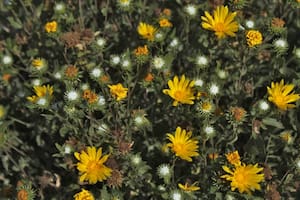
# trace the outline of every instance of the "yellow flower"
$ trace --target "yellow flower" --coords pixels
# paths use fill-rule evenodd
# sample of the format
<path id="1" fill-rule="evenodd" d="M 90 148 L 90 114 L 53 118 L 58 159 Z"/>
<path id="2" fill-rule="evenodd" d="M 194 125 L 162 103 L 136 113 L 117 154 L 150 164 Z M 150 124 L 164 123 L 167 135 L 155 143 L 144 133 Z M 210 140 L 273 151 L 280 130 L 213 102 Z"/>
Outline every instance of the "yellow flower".
<path id="1" fill-rule="evenodd" d="M 32 66 L 36 68 L 37 69 L 42 69 L 45 65 L 45 63 L 43 59 L 37 58 L 39 59 L 34 59 L 32 62 Z"/>
<path id="2" fill-rule="evenodd" d="M 173 81 L 171 80 L 168 81 L 168 85 L 170 89 L 165 89 L 164 88 L 163 93 L 168 95 L 172 98 L 174 99 L 173 106 L 177 106 L 179 104 L 177 103 L 188 104 L 194 104 L 193 100 L 195 99 L 193 88 L 195 82 L 185 78 L 185 75 L 182 75 L 180 79 L 181 80 L 178 80 L 178 76 L 173 77 Z"/>
<path id="3" fill-rule="evenodd" d="M 0 106 L 0 119 L 4 118 L 4 117 L 6 113 L 5 107 L 1 105 Z"/>
<path id="4" fill-rule="evenodd" d="M 240 156 L 238 152 L 239 151 L 236 151 L 226 154 L 226 158 L 230 164 L 237 166 L 241 165 Z"/>
<path id="5" fill-rule="evenodd" d="M 246 35 L 247 43 L 249 47 L 253 47 L 262 43 L 262 34 L 258 31 L 254 30 L 251 30 L 247 31 Z"/>
<path id="6" fill-rule="evenodd" d="M 117 101 L 119 101 L 127 97 L 127 94 L 128 88 L 124 88 L 122 84 L 120 83 L 113 85 L 108 85 L 108 86 L 110 89 L 110 93 L 111 93 L 113 97 L 117 99 Z"/>
<path id="7" fill-rule="evenodd" d="M 75 194 L 74 196 L 74 200 L 94 200 L 94 198 L 91 192 L 87 191 L 89 190 L 82 189 L 82 191 Z"/>
<path id="8" fill-rule="evenodd" d="M 225 178 L 227 181 L 231 181 L 231 190 L 233 191 L 236 189 L 238 189 L 240 193 L 244 193 L 245 192 L 251 195 L 251 191 L 254 191 L 255 189 L 260 190 L 261 188 L 259 184 L 261 182 L 264 180 L 264 174 L 259 173 L 264 169 L 257 166 L 259 164 L 251 165 L 252 164 L 247 165 L 243 163 L 240 165 L 236 165 L 233 171 L 228 166 L 222 166 L 223 170 L 230 174 L 228 174 L 221 176 L 221 178 Z"/>
<path id="9" fill-rule="evenodd" d="M 175 154 L 177 156 L 184 160 L 186 160 L 190 162 L 192 161 L 192 158 L 191 157 L 197 156 L 199 155 L 197 151 L 198 151 L 198 141 L 195 139 L 191 138 L 192 133 L 191 131 L 187 132 L 186 131 L 185 129 L 181 129 L 181 127 L 177 127 L 175 133 L 175 135 L 168 133 L 166 138 L 172 142 L 167 144 L 167 146 L 171 148 Z"/>
<path id="10" fill-rule="evenodd" d="M 215 35 L 220 39 L 224 38 L 227 35 L 233 37 L 235 36 L 235 32 L 239 31 L 238 30 L 239 25 L 238 24 L 234 19 L 237 13 L 235 12 L 229 12 L 227 6 L 218 6 L 215 11 L 214 9 L 213 18 L 206 10 L 205 12 L 205 16 L 201 16 L 202 21 L 202 26 L 203 28 L 208 30 L 215 31 Z"/>
<path id="11" fill-rule="evenodd" d="M 52 32 L 56 32 L 57 28 L 57 22 L 55 21 L 50 22 L 46 23 L 45 28 L 45 29 L 47 33 Z"/>
<path id="12" fill-rule="evenodd" d="M 179 188 L 185 191 L 190 192 L 200 190 L 200 187 L 196 186 L 195 187 L 196 183 L 192 184 L 193 185 L 188 185 L 188 183 L 185 183 L 184 185 L 180 183 L 178 185 Z"/>
<path id="13" fill-rule="evenodd" d="M 81 153 L 75 152 L 74 155 L 79 162 L 77 164 L 77 169 L 79 170 L 80 174 L 80 181 L 82 182 L 86 180 L 90 183 L 88 184 L 93 184 L 97 183 L 97 181 L 101 182 L 111 176 L 112 169 L 108 168 L 104 164 L 107 160 L 109 156 L 110 155 L 104 155 L 102 158 L 102 148 L 98 148 L 97 152 L 95 147 L 87 147 L 87 152 L 82 150 Z"/>
<path id="14" fill-rule="evenodd" d="M 44 97 L 47 98 L 51 98 L 53 93 L 53 86 L 47 85 L 48 86 L 42 85 L 44 86 L 35 86 L 33 87 L 36 95 L 31 96 L 27 97 L 27 100 L 32 101 L 30 102 L 35 103 L 40 99 Z"/>
<path id="15" fill-rule="evenodd" d="M 134 50 L 134 54 L 137 56 L 147 56 L 149 52 L 147 46 L 148 45 L 143 45 L 145 46 L 140 46 Z"/>
<path id="16" fill-rule="evenodd" d="M 299 98 L 300 100 L 300 94 L 295 94 L 294 91 L 292 92 L 293 88 L 294 90 L 294 86 L 295 85 L 291 84 L 284 85 L 284 80 L 281 80 L 280 83 L 276 82 L 277 83 L 272 82 L 271 84 L 271 88 L 269 87 L 267 87 L 268 94 L 270 95 L 268 98 L 269 101 L 274 103 L 278 108 L 282 110 L 286 110 L 290 108 L 294 108 L 295 106 L 296 105 L 290 103 L 296 102 Z"/>
<path id="17" fill-rule="evenodd" d="M 160 27 L 172 27 L 172 24 L 168 19 L 164 18 L 160 20 L 159 19 L 159 23 Z"/>
<path id="18" fill-rule="evenodd" d="M 148 41 L 153 41 L 154 39 L 154 35 L 156 31 L 156 29 L 151 25 L 141 22 L 140 22 L 138 27 L 137 30 L 139 34 L 140 35 L 145 39 L 150 40 Z"/>

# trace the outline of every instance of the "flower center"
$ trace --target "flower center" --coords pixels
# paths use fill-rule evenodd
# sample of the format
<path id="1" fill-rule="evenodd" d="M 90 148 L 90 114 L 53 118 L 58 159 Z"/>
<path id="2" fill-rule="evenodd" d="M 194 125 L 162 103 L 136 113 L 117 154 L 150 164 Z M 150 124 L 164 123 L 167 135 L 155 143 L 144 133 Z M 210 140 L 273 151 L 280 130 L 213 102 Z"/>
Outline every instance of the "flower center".
<path id="1" fill-rule="evenodd" d="M 280 95 L 276 96 L 275 95 L 274 102 L 278 105 L 284 105 L 285 104 L 284 97 Z"/>
<path id="2" fill-rule="evenodd" d="M 87 171 L 91 172 L 98 171 L 99 171 L 99 170 L 101 167 L 99 163 L 94 161 L 90 161 L 88 164 L 88 168 Z"/>
<path id="3" fill-rule="evenodd" d="M 245 180 L 245 178 L 243 174 L 237 174 L 236 177 L 237 182 L 239 183 L 243 183 Z"/>
<path id="4" fill-rule="evenodd" d="M 184 100 L 186 95 L 185 96 L 186 93 L 185 92 L 181 90 L 178 90 L 174 92 L 174 95 L 175 99 L 179 101 L 183 101 Z"/>
<path id="5" fill-rule="evenodd" d="M 225 23 L 219 23 L 221 22 L 217 23 L 216 22 L 214 29 L 215 27 L 215 31 L 218 32 L 224 32 L 225 29 L 224 24 Z"/>
<path id="6" fill-rule="evenodd" d="M 178 143 L 174 145 L 173 148 L 175 152 L 175 153 L 180 154 L 181 154 L 184 149 L 184 147 L 185 145 L 181 143 Z"/>

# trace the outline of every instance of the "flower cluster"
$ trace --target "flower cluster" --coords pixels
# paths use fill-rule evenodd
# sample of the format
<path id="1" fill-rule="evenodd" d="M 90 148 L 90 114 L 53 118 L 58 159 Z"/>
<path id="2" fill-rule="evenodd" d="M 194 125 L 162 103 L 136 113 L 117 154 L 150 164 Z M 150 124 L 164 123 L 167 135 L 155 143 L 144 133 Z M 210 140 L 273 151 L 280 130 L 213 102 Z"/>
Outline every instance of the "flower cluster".
<path id="1" fill-rule="evenodd" d="M 232 0 L 228 1 L 201 1 L 197 0 L 151 1 L 118 0 L 112 1 L 34 1 L 30 0 L 20 1 L 5 0 L 0 2 L 0 96 L 0 199 L 16 199 L 20 200 L 45 199 L 103 200 L 140 199 L 185 200 L 205 199 L 296 199 L 299 192 L 300 168 L 299 104 L 300 96 L 300 53 L 298 11 L 300 4 L 298 0 L 276 1 Z"/>

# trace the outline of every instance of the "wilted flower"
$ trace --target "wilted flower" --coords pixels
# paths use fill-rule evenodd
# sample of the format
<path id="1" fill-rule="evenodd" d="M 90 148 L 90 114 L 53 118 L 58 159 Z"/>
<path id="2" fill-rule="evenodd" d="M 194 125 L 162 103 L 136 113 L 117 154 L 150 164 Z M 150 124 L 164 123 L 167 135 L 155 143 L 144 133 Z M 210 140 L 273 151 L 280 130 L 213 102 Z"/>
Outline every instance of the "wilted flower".
<path id="1" fill-rule="evenodd" d="M 99 68 L 93 68 L 90 72 L 91 77 L 95 79 L 99 78 L 102 74 L 103 73 L 101 69 Z"/>
<path id="2" fill-rule="evenodd" d="M 283 78 L 280 82 L 272 82 L 271 84 L 271 88 L 269 87 L 267 87 L 268 92 L 269 96 L 268 99 L 269 101 L 274 103 L 278 108 L 282 110 L 286 110 L 290 108 L 294 108 L 295 106 L 293 103 L 300 99 L 300 94 L 295 94 L 294 90 L 293 92 L 294 86 L 293 84 L 289 84 L 285 85 L 284 82 Z"/>
<path id="3" fill-rule="evenodd" d="M 259 102 L 259 109 L 263 111 L 265 111 L 269 110 L 270 106 L 266 101 L 262 100 Z"/>
<path id="4" fill-rule="evenodd" d="M 284 131 L 280 133 L 280 136 L 282 140 L 283 140 L 288 144 L 292 144 L 293 142 L 293 137 L 291 133 L 291 131 Z"/>
<path id="5" fill-rule="evenodd" d="M 93 104 L 97 102 L 98 100 L 98 95 L 89 89 L 87 89 L 83 91 L 83 96 L 82 94 L 83 99 L 87 100 L 89 104 Z"/>
<path id="6" fill-rule="evenodd" d="M 211 16 L 206 10 L 205 12 L 205 16 L 201 16 L 202 21 L 202 27 L 205 29 L 209 30 L 214 31 L 216 36 L 220 39 L 225 38 L 227 35 L 233 37 L 235 36 L 235 32 L 239 31 L 238 30 L 239 25 L 238 24 L 234 19 L 237 13 L 235 12 L 229 12 L 228 7 L 226 6 L 218 6 L 214 12 L 213 16 Z"/>
<path id="7" fill-rule="evenodd" d="M 96 43 L 100 48 L 104 48 L 104 47 L 106 44 L 106 40 L 104 38 L 100 37 L 96 39 Z"/>
<path id="8" fill-rule="evenodd" d="M 215 130 L 213 126 L 208 125 L 204 127 L 203 130 L 208 138 L 211 138 L 215 136 Z"/>
<path id="9" fill-rule="evenodd" d="M 121 60 L 120 56 L 116 55 L 112 55 L 110 59 L 111 64 L 114 65 L 118 65 L 119 64 Z"/>
<path id="10" fill-rule="evenodd" d="M 274 39 L 273 43 L 275 50 L 278 54 L 280 54 L 285 53 L 288 48 L 288 41 L 287 43 L 286 39 L 280 38 L 275 40 Z"/>
<path id="11" fill-rule="evenodd" d="M 198 142 L 196 139 L 192 138 L 191 139 L 192 133 L 191 131 L 187 132 L 185 129 L 181 129 L 181 127 L 177 127 L 174 135 L 173 135 L 169 133 L 167 135 L 167 139 L 172 143 L 168 143 L 167 146 L 171 148 L 176 155 L 177 156 L 184 160 L 186 160 L 189 162 L 193 161 L 191 157 L 197 156 L 199 155 L 198 150 Z"/>
<path id="12" fill-rule="evenodd" d="M 108 168 L 104 164 L 107 160 L 109 156 L 110 155 L 103 155 L 102 157 L 102 148 L 99 148 L 97 151 L 95 147 L 87 147 L 87 150 L 85 151 L 82 150 L 79 154 L 79 152 L 75 152 L 74 155 L 79 162 L 77 164 L 77 169 L 79 170 L 80 174 L 80 181 L 82 182 L 86 180 L 90 183 L 88 184 L 94 184 L 98 182 L 98 181 L 101 182 L 105 180 L 109 177 L 111 176 L 112 169 Z"/>
<path id="13" fill-rule="evenodd" d="M 172 191 L 170 195 L 171 200 L 183 200 L 183 196 L 182 195 L 179 191 L 175 190 L 176 191 Z"/>

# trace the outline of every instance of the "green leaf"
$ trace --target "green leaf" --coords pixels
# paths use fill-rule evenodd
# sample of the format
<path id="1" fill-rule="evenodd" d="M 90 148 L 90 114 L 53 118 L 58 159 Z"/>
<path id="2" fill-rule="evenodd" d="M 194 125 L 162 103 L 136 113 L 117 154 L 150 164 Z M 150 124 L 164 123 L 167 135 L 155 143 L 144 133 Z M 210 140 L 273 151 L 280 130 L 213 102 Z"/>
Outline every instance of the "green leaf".
<path id="1" fill-rule="evenodd" d="M 280 129 L 284 129 L 284 128 L 283 124 L 276 119 L 274 118 L 264 118 L 262 121 L 263 124 L 275 127 Z"/>

